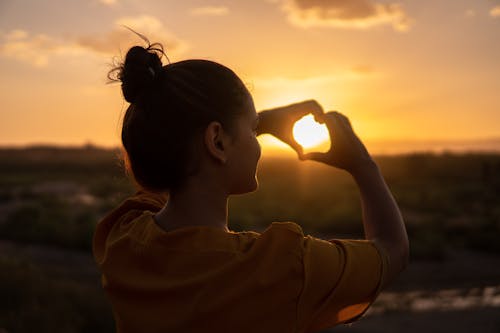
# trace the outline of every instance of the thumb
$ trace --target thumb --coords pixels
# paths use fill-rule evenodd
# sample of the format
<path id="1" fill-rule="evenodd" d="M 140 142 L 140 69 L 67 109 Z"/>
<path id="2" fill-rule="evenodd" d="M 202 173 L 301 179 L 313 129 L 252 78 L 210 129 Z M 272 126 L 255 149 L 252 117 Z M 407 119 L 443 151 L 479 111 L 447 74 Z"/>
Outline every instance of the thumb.
<path id="1" fill-rule="evenodd" d="M 286 143 L 298 154 L 299 158 L 303 153 L 303 147 L 293 139 L 288 140 L 284 141 Z"/>
<path id="2" fill-rule="evenodd" d="M 320 162 L 326 163 L 327 158 L 327 154 L 326 153 L 316 152 L 312 152 L 310 153 L 302 154 L 298 157 L 302 160 L 312 160 Z"/>

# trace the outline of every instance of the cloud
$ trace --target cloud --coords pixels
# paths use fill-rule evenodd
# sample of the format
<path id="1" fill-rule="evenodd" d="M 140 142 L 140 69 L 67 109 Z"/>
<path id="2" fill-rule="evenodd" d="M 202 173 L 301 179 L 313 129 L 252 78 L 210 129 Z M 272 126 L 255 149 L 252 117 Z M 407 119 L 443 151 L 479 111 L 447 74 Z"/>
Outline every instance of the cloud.
<path id="1" fill-rule="evenodd" d="M 151 16 L 143 15 L 136 17 L 124 17 L 117 20 L 113 29 L 106 34 L 99 36 L 83 36 L 76 39 L 77 44 L 92 51 L 105 54 L 113 55 L 122 50 L 142 42 L 139 37 L 124 27 L 128 27 L 141 34 L 147 37 L 151 43 L 158 42 L 162 43 L 168 56 L 171 53 L 180 53 L 186 50 L 188 46 L 187 43 L 174 36 L 171 32 L 167 30 L 161 21 Z"/>
<path id="2" fill-rule="evenodd" d="M 377 71 L 370 65 L 359 65 L 348 68 L 340 69 L 333 73 L 318 76 L 298 77 L 279 76 L 271 77 L 257 77 L 252 79 L 249 83 L 250 86 L 266 89 L 276 89 L 276 87 L 302 87 L 319 86 L 349 81 L 357 81 L 361 79 L 374 78 L 380 77 L 381 73 Z"/>
<path id="3" fill-rule="evenodd" d="M 313 27 L 317 26 L 330 27 L 360 29 L 365 29 L 376 26 L 385 25 L 391 25 L 396 31 L 407 31 L 412 24 L 412 20 L 398 3 L 385 4 L 372 0 L 281 0 L 283 10 L 287 13 L 289 21 L 293 24 L 300 27 Z"/>
<path id="4" fill-rule="evenodd" d="M 223 16 L 228 14 L 229 13 L 229 9 L 227 7 L 223 6 L 206 6 L 204 7 L 199 7 L 191 9 L 190 14 L 196 16 Z"/>
<path id="5" fill-rule="evenodd" d="M 0 36 L 0 55 L 9 58 L 15 59 L 32 65 L 36 67 L 44 67 L 49 63 L 49 59 L 54 55 L 67 54 L 76 54 L 81 53 L 82 50 L 55 38 L 44 34 L 31 34 L 24 30 L 16 29 L 4 34 Z"/>
<path id="6" fill-rule="evenodd" d="M 124 27 L 124 25 L 148 37 L 151 42 L 158 42 L 162 43 L 168 56 L 181 53 L 187 49 L 188 45 L 168 31 L 160 21 L 154 17 L 148 16 L 141 16 L 137 17 L 126 17 L 118 19 L 112 29 L 108 32 L 98 36 L 94 35 L 80 36 L 62 39 L 44 34 L 34 34 L 24 30 L 17 29 L 0 35 L 0 56 L 13 59 L 30 64 L 36 67 L 44 67 L 48 65 L 52 57 L 59 56 L 79 56 L 86 55 L 111 56 L 119 54 L 120 50 L 126 50 L 131 46 L 145 43 L 136 35 Z"/>
<path id="7" fill-rule="evenodd" d="M 113 6 L 117 4 L 118 2 L 118 0 L 98 0 L 103 4 L 109 6 Z"/>
<path id="8" fill-rule="evenodd" d="M 464 15 L 468 18 L 472 18 L 476 16 L 477 14 L 475 10 L 473 9 L 469 9 L 465 11 Z"/>
<path id="9" fill-rule="evenodd" d="M 363 76 L 372 75 L 376 73 L 375 69 L 371 66 L 369 65 L 364 64 L 360 65 L 357 65 L 350 68 L 350 71 L 354 74 L 361 76 Z"/>
<path id="10" fill-rule="evenodd" d="M 276 87 L 295 87 L 314 86 L 323 85 L 339 81 L 339 76 L 330 76 L 326 75 L 322 76 L 299 78 L 283 77 L 282 76 L 276 77 L 258 77 L 251 80 L 248 84 L 252 86 L 264 89 L 276 89 Z"/>
<path id="11" fill-rule="evenodd" d="M 494 7 L 490 10 L 490 16 L 495 17 L 500 17 L 500 5 L 498 5 Z"/>

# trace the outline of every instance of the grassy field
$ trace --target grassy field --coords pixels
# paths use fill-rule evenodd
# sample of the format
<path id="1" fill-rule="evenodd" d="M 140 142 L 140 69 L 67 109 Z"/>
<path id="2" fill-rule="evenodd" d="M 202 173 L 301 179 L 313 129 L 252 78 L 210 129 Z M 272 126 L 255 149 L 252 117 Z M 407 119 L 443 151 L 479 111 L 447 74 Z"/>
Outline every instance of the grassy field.
<path id="1" fill-rule="evenodd" d="M 113 326 L 111 312 L 100 288 L 99 276 L 90 256 L 91 237 L 95 224 L 102 216 L 135 190 L 123 171 L 118 151 L 99 149 L 90 146 L 81 148 L 36 147 L 23 149 L 0 149 L 0 299 L 0 331 L 15 332 L 110 332 Z M 459 270 L 449 262 L 458 253 L 476 253 L 471 263 L 478 262 L 479 258 L 490 258 L 489 265 L 500 262 L 500 154 L 409 154 L 396 156 L 379 156 L 377 161 L 403 212 L 410 236 L 412 260 L 419 269 L 410 274 L 394 288 L 409 291 L 419 287 L 415 279 L 433 265 Z M 263 158 L 258 173 L 260 188 L 256 193 L 230 198 L 230 228 L 234 230 L 261 230 L 274 221 L 293 221 L 301 224 L 306 232 L 323 237 L 362 237 L 360 204 L 356 187 L 348 174 L 313 162 L 302 162 L 288 158 Z M 459 288 L 486 287 L 499 279 L 497 270 L 492 273 L 483 272 L 484 278 L 474 280 L 467 276 L 454 284 Z M 435 290 L 452 285 L 453 275 L 439 281 L 428 282 Z"/>

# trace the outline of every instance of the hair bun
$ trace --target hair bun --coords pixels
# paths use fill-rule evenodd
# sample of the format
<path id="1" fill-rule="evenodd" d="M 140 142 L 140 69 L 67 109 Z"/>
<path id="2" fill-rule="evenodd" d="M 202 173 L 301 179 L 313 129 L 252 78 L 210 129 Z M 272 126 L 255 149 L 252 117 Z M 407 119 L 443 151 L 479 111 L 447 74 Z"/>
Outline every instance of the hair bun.
<path id="1" fill-rule="evenodd" d="M 152 49 L 139 46 L 134 46 L 127 52 L 125 60 L 118 75 L 119 80 L 122 82 L 122 92 L 126 101 L 133 103 L 137 102 L 138 98 L 146 92 L 162 69 L 162 63 L 158 54 Z"/>

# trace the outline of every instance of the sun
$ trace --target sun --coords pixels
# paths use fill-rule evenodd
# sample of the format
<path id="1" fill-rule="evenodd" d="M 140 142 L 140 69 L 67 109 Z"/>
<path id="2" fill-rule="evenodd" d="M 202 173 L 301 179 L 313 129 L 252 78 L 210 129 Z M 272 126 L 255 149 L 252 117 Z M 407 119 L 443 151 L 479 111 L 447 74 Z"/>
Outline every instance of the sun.
<path id="1" fill-rule="evenodd" d="M 304 148 L 313 148 L 321 145 L 325 143 L 329 138 L 329 134 L 327 129 L 325 125 L 317 123 L 312 115 L 307 115 L 302 118 L 296 122 L 293 128 L 293 135 L 296 141 Z"/>

